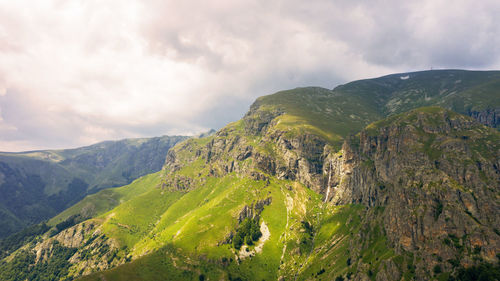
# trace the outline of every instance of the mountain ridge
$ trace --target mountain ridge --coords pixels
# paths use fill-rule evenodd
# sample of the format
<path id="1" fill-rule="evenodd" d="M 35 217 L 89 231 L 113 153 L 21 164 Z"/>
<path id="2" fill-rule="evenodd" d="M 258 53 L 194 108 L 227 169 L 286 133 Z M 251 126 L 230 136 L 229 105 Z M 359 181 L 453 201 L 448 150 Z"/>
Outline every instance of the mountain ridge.
<path id="1" fill-rule="evenodd" d="M 455 106 L 447 98 L 455 89 L 443 92 L 441 86 L 424 91 L 427 77 L 415 91 L 395 92 L 395 96 L 403 102 L 393 102 L 394 114 L 385 115 L 369 101 L 359 104 L 363 96 L 377 99 L 377 95 L 353 84 L 349 94 L 318 88 L 295 89 L 257 99 L 243 119 L 230 124 L 208 137 L 183 141 L 168 151 L 162 171 L 136 181 L 129 186 L 95 194 L 104 201 L 121 193 L 127 195 L 118 205 L 103 209 L 84 222 L 65 221 L 15 253 L 0 263 L 5 279 L 10 280 L 14 274 L 31 277 L 35 274 L 46 274 L 44 266 L 60 264 L 51 274 L 58 279 L 103 280 L 156 280 L 160 278 L 187 280 L 292 280 L 330 279 L 375 280 L 445 280 L 460 277 L 462 273 L 475 267 L 489 268 L 483 274 L 494 274 L 500 248 L 499 227 L 494 216 L 499 213 L 500 159 L 500 132 L 471 117 L 438 105 Z M 269 230 L 270 237 L 254 239 L 241 234 L 241 223 L 249 220 L 260 226 L 261 233 Z M 464 102 L 462 108 L 483 110 L 483 96 Z M 480 93 L 495 101 L 500 91 L 483 86 L 489 82 L 480 81 L 475 84 L 491 91 Z M 446 77 L 438 85 L 454 85 L 457 77 Z M 86 208 L 83 202 L 70 211 L 76 214 Z M 467 96 L 470 89 L 466 87 L 452 95 Z M 436 99 L 425 101 L 426 93 L 432 90 Z M 236 236 L 245 237 L 241 249 L 235 241 Z M 33 270 L 27 272 L 21 267 L 12 267 L 18 262 Z M 392 94 L 384 88 L 379 95 Z M 432 101 L 434 106 L 419 106 Z M 327 121 L 315 120 L 322 115 Z M 342 125 L 329 123 L 345 121 Z"/>
<path id="2" fill-rule="evenodd" d="M 181 136 L 161 137 L 103 142 L 81 148 L 62 150 L 47 150 L 12 153 L 0 152 L 0 184 L 3 194 L 0 205 L 10 212 L 0 218 L 0 237 L 10 234 L 34 223 L 38 223 L 53 216 L 81 199 L 87 194 L 96 192 L 102 188 L 120 186 L 128 183 L 138 177 L 161 169 L 167 150 L 176 143 L 186 138 Z"/>

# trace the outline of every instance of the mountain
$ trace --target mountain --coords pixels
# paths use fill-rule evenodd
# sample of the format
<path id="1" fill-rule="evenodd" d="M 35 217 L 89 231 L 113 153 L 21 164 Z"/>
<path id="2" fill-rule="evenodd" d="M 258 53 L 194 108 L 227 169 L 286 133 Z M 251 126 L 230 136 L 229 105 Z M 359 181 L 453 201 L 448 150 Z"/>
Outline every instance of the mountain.
<path id="1" fill-rule="evenodd" d="M 52 217 L 80 200 L 86 195 L 100 190 L 104 188 L 124 185 L 141 176 L 160 170 L 164 162 L 167 151 L 178 142 L 187 138 L 179 136 L 164 136 L 154 138 L 128 139 L 117 141 L 108 141 L 81 148 L 62 150 L 50 150 L 15 153 L 0 153 L 0 190 L 2 195 L 0 199 L 0 237 L 4 237 L 30 225 L 35 224 Z"/>
<path id="2" fill-rule="evenodd" d="M 331 90 L 319 88 L 299 88 L 259 98 L 241 120 L 230 124 L 210 136 L 185 140 L 169 150 L 162 170 L 138 179 L 127 186 L 101 191 L 88 197 L 51 220 L 45 229 L 33 230 L 23 247 L 11 247 L 0 264 L 0 280 L 48 280 L 67 279 L 90 280 L 437 280 L 493 280 L 500 278 L 500 226 L 497 218 L 500 210 L 500 133 L 497 129 L 500 97 L 500 71 L 479 72 L 444 70 L 400 74 L 352 82 Z M 91 218 L 79 223 L 73 218 L 86 214 L 90 205 L 96 206 Z"/>

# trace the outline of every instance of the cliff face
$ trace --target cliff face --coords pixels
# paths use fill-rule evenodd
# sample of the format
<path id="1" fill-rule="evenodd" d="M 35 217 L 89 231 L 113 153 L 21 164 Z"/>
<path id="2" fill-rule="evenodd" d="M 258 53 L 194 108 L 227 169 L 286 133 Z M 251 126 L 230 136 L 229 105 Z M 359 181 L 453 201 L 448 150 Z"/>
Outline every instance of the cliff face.
<path id="1" fill-rule="evenodd" d="M 499 107 L 494 109 L 488 109 L 481 111 L 470 111 L 469 110 L 468 115 L 485 125 L 494 128 L 499 128 L 500 124 L 500 111 Z"/>
<path id="2" fill-rule="evenodd" d="M 233 172 L 241 176 L 245 176 L 258 180 L 265 180 L 269 175 L 280 179 L 298 181 L 318 192 L 322 192 L 326 183 L 323 164 L 328 155 L 334 151 L 333 147 L 322 138 L 314 134 L 305 132 L 292 132 L 283 130 L 279 126 L 282 111 L 257 108 L 253 108 L 243 119 L 218 131 L 205 145 L 200 145 L 194 140 L 186 142 L 168 152 L 164 169 L 166 173 L 164 186 L 173 186 L 180 190 L 189 189 L 190 186 L 195 186 L 193 179 L 178 172 L 192 163 L 199 161 L 210 167 L 210 176 L 221 177 Z"/>
<path id="3" fill-rule="evenodd" d="M 316 207 L 307 207 L 307 198 L 302 198 L 297 194 L 286 197 L 287 212 L 302 212 L 299 226 L 291 226 L 282 233 L 273 233 L 287 239 L 283 251 L 279 273 L 284 279 L 303 278 L 316 266 L 307 262 L 308 258 L 323 266 L 317 272 L 323 270 L 329 274 L 349 274 L 354 281 L 374 278 L 381 280 L 396 280 L 407 274 L 418 280 L 426 280 L 436 276 L 432 269 L 438 266 L 442 272 L 453 272 L 457 266 L 471 266 L 479 261 L 496 262 L 496 255 L 500 250 L 499 222 L 496 218 L 500 210 L 499 198 L 500 174 L 500 135 L 497 130 L 483 126 L 472 118 L 437 107 L 423 108 L 397 115 L 372 124 L 358 134 L 346 138 L 340 150 L 322 137 L 306 129 L 289 130 L 281 125 L 285 116 L 282 111 L 267 108 L 255 107 L 242 120 L 230 125 L 208 138 L 188 140 L 171 149 L 167 155 L 162 185 L 163 190 L 188 194 L 203 185 L 212 178 L 225 178 L 230 175 L 265 182 L 280 180 L 300 183 L 323 196 Z M 330 219 L 322 219 L 321 212 L 338 212 L 335 206 L 352 206 L 341 221 L 347 229 L 342 235 L 334 234 L 321 243 L 315 241 L 315 237 L 323 232 Z M 85 251 L 79 250 L 73 261 L 75 268 L 90 268 L 85 273 L 123 263 L 126 254 L 119 254 L 113 263 L 89 266 L 77 257 Z M 240 222 L 242 217 L 253 216 L 250 211 L 251 202 L 239 207 L 234 220 Z M 232 230 L 227 230 L 218 246 L 230 243 Z M 342 250 L 349 260 L 339 267 L 337 252 Z M 325 258 L 335 260 L 330 264 L 323 262 Z M 269 200 L 278 204 L 279 200 L 266 196 Z M 323 208 L 318 214 L 313 208 Z M 308 212 L 317 214 L 311 218 Z"/>
<path id="4" fill-rule="evenodd" d="M 480 125 L 473 120 L 455 113 L 436 108 L 431 108 L 421 111 L 416 111 L 378 123 L 350 139 L 344 145 L 344 169 L 349 171 L 339 186 L 334 190 L 331 202 L 335 204 L 361 203 L 367 206 L 381 206 L 385 210 L 382 214 L 386 235 L 398 253 L 411 252 L 422 260 L 417 264 L 418 276 L 422 277 L 429 273 L 429 269 L 437 265 L 445 271 L 451 271 L 454 267 L 447 261 L 455 260 L 466 266 L 471 265 L 478 259 L 495 262 L 497 254 L 500 250 L 499 222 L 497 217 L 500 211 L 499 197 L 500 175 L 500 139 L 497 131 Z"/>
<path id="5" fill-rule="evenodd" d="M 102 222 L 98 221 L 87 221 L 64 230 L 52 237 L 45 236 L 45 239 L 35 245 L 32 249 L 34 256 L 33 266 L 41 264 L 56 262 L 62 262 L 53 258 L 55 253 L 54 250 L 57 246 L 66 248 L 74 251 L 70 258 L 66 261 L 73 266 L 67 275 L 71 278 L 82 275 L 86 275 L 92 272 L 103 270 L 123 264 L 126 260 L 124 256 L 117 256 L 119 245 L 116 240 L 110 238 L 103 234 L 100 226 Z"/>

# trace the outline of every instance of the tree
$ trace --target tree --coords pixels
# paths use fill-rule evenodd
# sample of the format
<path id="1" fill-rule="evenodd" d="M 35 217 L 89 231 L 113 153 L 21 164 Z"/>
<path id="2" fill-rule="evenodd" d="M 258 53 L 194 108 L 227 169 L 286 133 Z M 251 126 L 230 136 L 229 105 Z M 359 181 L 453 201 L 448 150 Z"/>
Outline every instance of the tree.
<path id="1" fill-rule="evenodd" d="M 262 236 L 259 225 L 257 220 L 249 218 L 245 218 L 240 224 L 237 229 L 234 237 L 233 238 L 233 245 L 236 249 L 240 249 L 243 244 L 244 243 L 250 246 Z"/>
<path id="2" fill-rule="evenodd" d="M 253 223 L 250 228 L 250 234 L 253 241 L 257 241 L 262 235 L 260 228 L 257 223 Z"/>
<path id="3" fill-rule="evenodd" d="M 249 246 L 253 245 L 253 241 L 251 235 L 249 234 L 248 233 L 245 237 L 245 244 L 249 245 Z"/>
<path id="4" fill-rule="evenodd" d="M 233 238 L 233 245 L 235 249 L 239 250 L 241 247 L 243 243 L 243 240 L 240 233 L 237 232 Z"/>

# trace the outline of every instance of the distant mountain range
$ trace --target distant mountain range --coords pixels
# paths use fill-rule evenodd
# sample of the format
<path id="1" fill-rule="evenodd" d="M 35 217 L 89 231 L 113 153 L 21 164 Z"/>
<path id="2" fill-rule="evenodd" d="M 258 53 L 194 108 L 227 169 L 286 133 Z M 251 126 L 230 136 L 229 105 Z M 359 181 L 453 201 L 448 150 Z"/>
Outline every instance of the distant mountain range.
<path id="1" fill-rule="evenodd" d="M 63 150 L 46 150 L 16 153 L 0 153 L 0 237 L 4 237 L 32 224 L 38 223 L 52 217 L 80 200 L 88 194 L 94 193 L 104 188 L 126 185 L 135 179 L 147 174 L 159 171 L 164 163 L 167 151 L 178 142 L 187 139 L 182 136 L 164 136 L 154 138 L 128 139 L 117 141 L 108 141 L 80 148 Z"/>
<path id="2" fill-rule="evenodd" d="M 244 117 L 207 136 L 184 140 L 168 150 L 162 170 L 142 177 L 125 186 L 102 190 L 85 198 L 48 221 L 12 236 L 0 243 L 0 280 L 352 280 L 498 280 L 500 276 L 500 138 L 500 71 L 439 70 L 397 74 L 345 84 L 331 90 L 317 87 L 297 88 L 258 98 Z"/>

